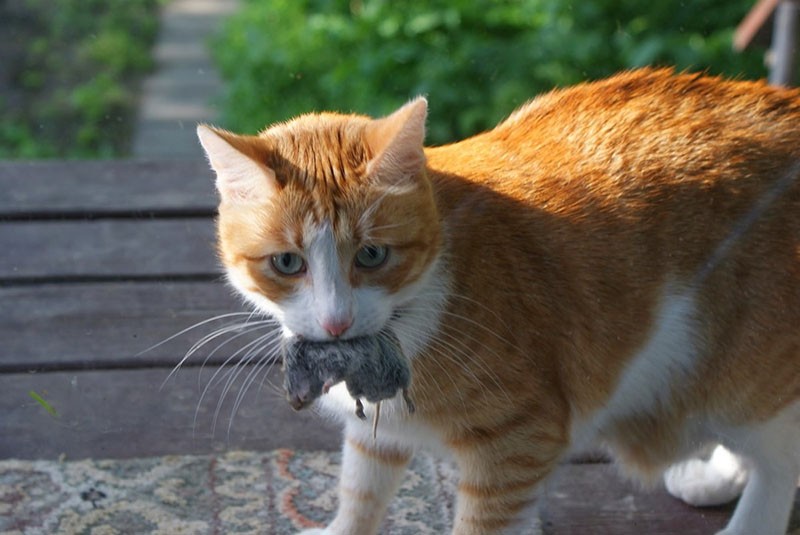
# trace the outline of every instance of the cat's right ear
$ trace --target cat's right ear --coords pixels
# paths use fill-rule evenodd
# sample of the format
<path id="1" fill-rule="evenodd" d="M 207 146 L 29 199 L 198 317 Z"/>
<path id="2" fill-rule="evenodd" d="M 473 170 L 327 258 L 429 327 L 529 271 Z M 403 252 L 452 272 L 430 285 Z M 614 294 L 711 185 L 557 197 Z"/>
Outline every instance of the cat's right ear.
<path id="1" fill-rule="evenodd" d="M 212 128 L 206 125 L 198 125 L 197 132 L 200 142 L 205 151 L 210 164 L 216 175 L 216 186 L 223 203 L 237 204 L 269 201 L 277 191 L 278 185 L 275 173 L 270 167 L 257 161 L 247 154 L 248 148 L 246 141 L 232 133 Z"/>

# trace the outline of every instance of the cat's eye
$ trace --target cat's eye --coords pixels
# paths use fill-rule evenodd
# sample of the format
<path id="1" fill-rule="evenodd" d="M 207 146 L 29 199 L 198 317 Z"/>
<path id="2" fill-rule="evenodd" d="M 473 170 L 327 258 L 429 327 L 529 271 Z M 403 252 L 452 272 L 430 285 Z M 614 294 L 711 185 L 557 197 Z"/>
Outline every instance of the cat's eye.
<path id="1" fill-rule="evenodd" d="M 294 276 L 305 272 L 306 266 L 304 259 L 299 254 L 286 252 L 274 255 L 271 256 L 271 265 L 279 274 L 287 276 Z"/>
<path id="2" fill-rule="evenodd" d="M 367 268 L 376 268 L 382 265 L 388 257 L 389 250 L 386 246 L 374 245 L 367 245 L 360 248 L 356 254 L 355 262 L 358 267 Z"/>

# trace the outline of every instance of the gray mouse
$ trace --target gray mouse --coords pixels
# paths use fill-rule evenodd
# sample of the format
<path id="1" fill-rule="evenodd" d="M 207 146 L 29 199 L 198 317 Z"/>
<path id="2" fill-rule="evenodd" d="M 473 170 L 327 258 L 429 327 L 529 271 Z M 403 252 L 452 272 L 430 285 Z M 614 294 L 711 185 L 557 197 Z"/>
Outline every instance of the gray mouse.
<path id="1" fill-rule="evenodd" d="M 415 407 L 408 394 L 411 380 L 411 372 L 408 360 L 403 353 L 398 340 L 393 333 L 386 331 L 374 335 L 329 342 L 316 342 L 297 337 L 287 340 L 283 347 L 284 371 L 284 385 L 289 403 L 296 411 L 305 408 L 334 385 L 344 380 L 350 396 L 356 399 L 356 413 L 360 418 L 365 419 L 361 398 L 365 398 L 370 402 L 378 404 L 378 411 L 382 400 L 392 398 L 401 390 L 409 412 L 413 414 Z"/>

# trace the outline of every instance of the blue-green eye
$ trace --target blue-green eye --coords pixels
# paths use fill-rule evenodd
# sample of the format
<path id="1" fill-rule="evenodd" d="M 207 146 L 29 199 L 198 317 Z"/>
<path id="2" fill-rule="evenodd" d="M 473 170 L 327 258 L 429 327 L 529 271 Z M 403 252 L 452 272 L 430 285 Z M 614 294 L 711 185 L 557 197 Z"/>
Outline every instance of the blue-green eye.
<path id="1" fill-rule="evenodd" d="M 305 272 L 306 268 L 304 259 L 298 254 L 286 252 L 270 256 L 272 266 L 279 274 L 287 276 L 293 276 Z"/>
<path id="2" fill-rule="evenodd" d="M 389 251 L 387 247 L 378 245 L 365 245 L 356 252 L 355 262 L 358 267 L 369 268 L 376 268 L 382 265 L 388 257 L 388 253 Z"/>

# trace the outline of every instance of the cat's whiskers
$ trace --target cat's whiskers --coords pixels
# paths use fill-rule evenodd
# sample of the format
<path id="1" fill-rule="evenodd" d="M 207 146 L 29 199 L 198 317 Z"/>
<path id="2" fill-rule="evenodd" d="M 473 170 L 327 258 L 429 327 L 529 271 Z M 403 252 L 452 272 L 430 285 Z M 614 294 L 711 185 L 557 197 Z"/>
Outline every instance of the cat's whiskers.
<path id="1" fill-rule="evenodd" d="M 280 346 L 270 350 L 273 351 L 270 364 L 263 375 L 259 383 L 258 391 L 260 392 L 267 382 L 271 390 L 282 398 L 285 397 L 285 392 L 282 384 L 278 385 L 269 380 L 269 374 L 275 364 L 283 364 L 283 358 L 281 353 Z"/>
<path id="2" fill-rule="evenodd" d="M 475 351 L 464 342 L 465 338 L 477 345 L 495 358 L 500 359 L 500 355 L 492 348 L 468 332 L 460 331 L 456 334 L 450 333 L 445 330 L 441 329 L 429 340 L 429 344 L 436 342 L 444 345 L 454 351 L 451 354 L 442 356 L 448 356 L 453 362 L 464 365 L 472 363 L 492 381 L 498 389 L 505 397 L 507 401 L 511 401 L 509 396 L 498 377 L 485 363 L 485 362 L 476 355 Z M 468 320 L 470 319 L 458 314 L 442 310 L 440 312 L 448 314 L 461 319 Z M 463 366 L 464 370 L 469 372 L 479 385 L 481 383 L 475 373 Z M 500 339 L 506 341 L 490 329 L 485 328 L 485 330 Z M 449 344 L 440 338 L 446 337 L 453 342 Z M 404 307 L 407 310 L 413 310 L 414 306 Z M 461 348 L 454 346 L 455 342 L 459 344 Z M 463 359 L 456 358 L 459 356 L 463 357 Z"/>
<path id="3" fill-rule="evenodd" d="M 479 371 L 485 374 L 494 384 L 497 388 L 497 392 L 494 392 L 485 386 L 486 391 L 492 393 L 496 397 L 495 393 L 502 393 L 506 401 L 510 402 L 511 398 L 496 373 L 491 370 L 482 359 L 477 356 L 474 351 L 466 342 L 464 338 L 486 348 L 492 356 L 497 356 L 497 353 L 487 346 L 468 334 L 460 333 L 460 337 L 446 331 L 442 331 L 437 334 L 452 341 L 447 346 L 457 349 L 462 349 L 457 353 L 451 353 L 452 357 L 462 356 L 466 362 L 456 359 L 459 364 L 473 364 L 477 365 Z M 474 371 L 467 368 L 464 368 L 479 385 L 484 385 L 483 381 L 479 379 Z"/>
<path id="4" fill-rule="evenodd" d="M 234 418 L 247 392 L 257 377 L 260 372 L 266 368 L 266 374 L 280 360 L 275 358 L 279 354 L 280 344 L 280 337 L 267 340 L 248 351 L 239 367 L 241 369 L 248 365 L 251 359 L 260 353 L 260 359 L 251 366 L 251 370 L 244 379 L 235 399 L 234 404 L 231 410 L 227 432 L 229 437 L 233 424 Z"/>
<path id="5" fill-rule="evenodd" d="M 455 380 L 445 367 L 436 358 L 431 361 L 441 370 L 443 375 L 449 379 L 452 384 L 460 402 L 464 410 L 467 410 L 464 394 L 459 388 Z M 429 344 L 439 348 L 438 353 L 454 362 L 458 363 L 461 362 L 446 353 L 458 348 L 450 348 L 445 344 L 438 340 L 432 339 Z M 412 325 L 397 325 L 390 327 L 400 333 L 406 335 L 410 334 L 412 335 L 417 334 Z M 437 386 L 441 395 L 440 399 L 445 397 L 443 392 L 436 378 L 431 377 L 432 384 Z M 418 381 L 425 379 L 417 375 L 412 377 L 412 381 Z M 431 388 L 426 388 L 422 390 L 426 392 Z"/>
<path id="6" fill-rule="evenodd" d="M 262 325 L 257 325 L 247 329 L 241 330 L 234 335 L 222 341 L 212 350 L 206 355 L 200 368 L 201 373 L 205 367 L 209 360 L 223 348 L 238 339 L 269 326 L 270 330 L 266 334 L 259 337 L 236 351 L 235 355 L 247 348 L 254 342 L 259 340 L 265 336 L 269 336 L 276 332 L 273 323 L 269 322 Z M 223 362 L 222 366 L 223 368 L 230 359 Z M 198 387 L 200 377 L 198 374 Z"/>
<path id="7" fill-rule="evenodd" d="M 205 385 L 198 401 L 195 412 L 195 425 L 199 415 L 199 411 L 206 396 L 211 388 L 229 376 L 239 366 L 238 362 L 233 366 L 229 365 L 238 359 L 241 360 L 240 355 L 258 344 L 263 342 L 265 339 L 274 335 L 276 331 L 273 330 L 259 337 L 233 352 L 214 372 Z M 230 338 L 218 346 L 214 351 L 218 350 L 222 346 L 230 342 Z M 198 384 L 200 380 L 200 376 L 198 376 Z"/>
<path id="8" fill-rule="evenodd" d="M 214 340 L 222 336 L 233 333 L 238 333 L 221 344 L 205 357 L 201 369 L 205 366 L 209 359 L 220 347 L 241 336 L 258 330 L 267 327 L 271 328 L 275 326 L 274 320 L 263 320 L 252 323 L 248 323 L 249 319 L 242 323 L 238 322 L 227 325 L 209 333 L 193 344 L 191 348 L 187 351 L 178 363 L 176 364 L 162 383 L 160 388 L 163 388 L 166 384 L 189 359 L 197 353 L 200 349 Z M 247 315 L 252 317 L 252 313 Z"/>
<path id="9" fill-rule="evenodd" d="M 517 351 L 522 351 L 522 349 L 511 342 L 509 337 L 513 336 L 513 331 L 509 330 L 505 337 L 488 327 L 465 315 L 456 313 L 451 310 L 443 309 L 440 313 L 465 322 L 470 324 L 470 325 L 478 328 L 500 341 L 508 345 L 513 349 Z M 467 334 L 465 331 L 463 334 Z"/>
<path id="10" fill-rule="evenodd" d="M 276 336 L 277 332 L 273 331 L 261 336 L 247 344 L 233 353 L 217 371 L 213 374 L 201 395 L 198 405 L 198 409 L 208 391 L 213 384 L 218 384 L 224 380 L 225 384 L 218 400 L 212 421 L 212 433 L 215 432 L 217 422 L 222 405 L 231 387 L 243 369 L 255 358 L 255 353 L 251 350 L 265 342 L 269 343 L 271 337 Z M 232 359 L 237 359 L 234 365 L 230 367 L 228 365 Z M 222 376 L 217 380 L 218 375 L 227 367 L 228 368 Z"/>
<path id="11" fill-rule="evenodd" d="M 233 312 L 211 317 L 196 323 L 172 335 L 149 347 L 135 354 L 134 357 L 139 357 L 185 334 L 195 329 L 212 322 L 228 318 L 240 316 L 248 316 L 252 317 L 253 313 L 251 312 Z"/>
<path id="12" fill-rule="evenodd" d="M 459 369 L 469 375 L 474 380 L 473 384 L 493 397 L 498 398 L 501 394 L 507 402 L 511 402 L 510 397 L 496 375 L 474 354 L 472 349 L 461 339 L 449 333 L 439 332 L 436 337 L 430 340 L 428 346 L 432 352 L 430 360 L 438 365 L 448 377 L 452 377 L 438 360 L 436 356 L 443 358 L 459 366 Z M 485 374 L 497 388 L 496 392 L 489 388 L 478 376 L 470 366 L 471 363 L 476 365 L 479 371 Z M 460 397 L 465 396 L 457 387 Z"/>
<path id="13" fill-rule="evenodd" d="M 455 298 L 477 306 L 490 314 L 500 322 L 506 329 L 509 335 L 510 335 L 514 332 L 503 317 L 497 312 L 478 300 L 462 294 L 456 293 L 452 291 L 448 291 L 448 299 Z"/>
<path id="14" fill-rule="evenodd" d="M 272 332 L 260 337 L 255 342 L 252 348 L 248 350 L 246 354 L 242 357 L 241 361 L 245 361 L 261 353 L 263 357 L 269 356 L 271 358 L 275 357 L 280 346 L 281 337 L 281 333 L 277 331 Z M 268 355 L 263 355 L 263 351 L 269 350 Z"/>
<path id="15" fill-rule="evenodd" d="M 271 371 L 276 364 L 281 364 L 282 360 L 279 347 L 269 349 L 270 353 L 266 355 L 256 366 L 259 368 L 246 388 L 250 388 L 258 379 L 258 374 L 262 375 L 258 385 L 257 394 L 263 390 L 265 383 L 269 384 L 269 391 L 277 395 L 282 399 L 286 396 L 282 385 L 276 384 L 269 379 L 269 375 Z"/>
<path id="16" fill-rule="evenodd" d="M 181 363 L 192 356 L 203 347 L 212 341 L 227 334 L 236 333 L 236 337 L 258 330 L 263 327 L 271 327 L 275 325 L 274 320 L 265 320 L 253 323 L 248 323 L 248 321 L 227 326 L 208 334 L 196 342 L 187 352 L 181 362 Z M 209 359 L 206 356 L 204 363 Z"/>
<path id="17" fill-rule="evenodd" d="M 437 310 L 437 314 L 445 315 L 464 322 L 479 328 L 497 340 L 509 345 L 516 350 L 520 350 L 520 348 L 510 342 L 509 339 L 514 333 L 509 329 L 506 337 L 465 315 L 456 313 L 443 307 Z M 415 311 L 425 313 L 429 310 L 423 305 L 416 305 L 412 303 L 407 305 L 402 306 L 401 310 L 413 312 Z M 471 340 L 482 345 L 486 349 L 491 350 L 487 345 L 482 343 L 475 337 L 466 331 L 460 331 L 459 334 L 465 336 L 469 336 Z M 496 352 L 492 353 L 497 356 Z"/>
<path id="18" fill-rule="evenodd" d="M 449 370 L 437 359 L 432 359 L 431 362 L 440 370 L 442 374 L 446 375 L 454 388 L 455 396 L 461 405 L 463 411 L 467 411 L 466 394 L 463 390 L 458 388 L 458 385 L 453 377 L 449 375 Z M 439 391 L 439 396 L 432 401 L 439 403 L 443 400 L 451 398 L 447 395 L 446 395 L 435 374 L 432 372 L 428 374 L 428 385 L 432 384 L 436 386 Z M 441 350 L 436 352 L 441 354 L 446 358 L 450 358 Z M 430 387 L 425 389 L 427 393 L 430 389 Z M 416 376 L 415 378 L 411 380 L 416 380 Z"/>
<path id="19" fill-rule="evenodd" d="M 465 358 L 467 363 L 475 364 L 481 372 L 485 374 L 494 384 L 498 388 L 498 392 L 502 393 L 506 400 L 510 402 L 511 399 L 498 376 L 474 350 L 467 342 L 471 342 L 475 344 L 490 355 L 498 359 L 501 358 L 497 351 L 470 334 L 462 331 L 457 331 L 458 336 L 455 334 L 442 329 L 437 335 L 441 337 L 446 337 L 462 347 L 461 355 Z M 475 377 L 474 373 L 471 374 Z M 481 380 L 480 384 L 483 384 Z"/>

